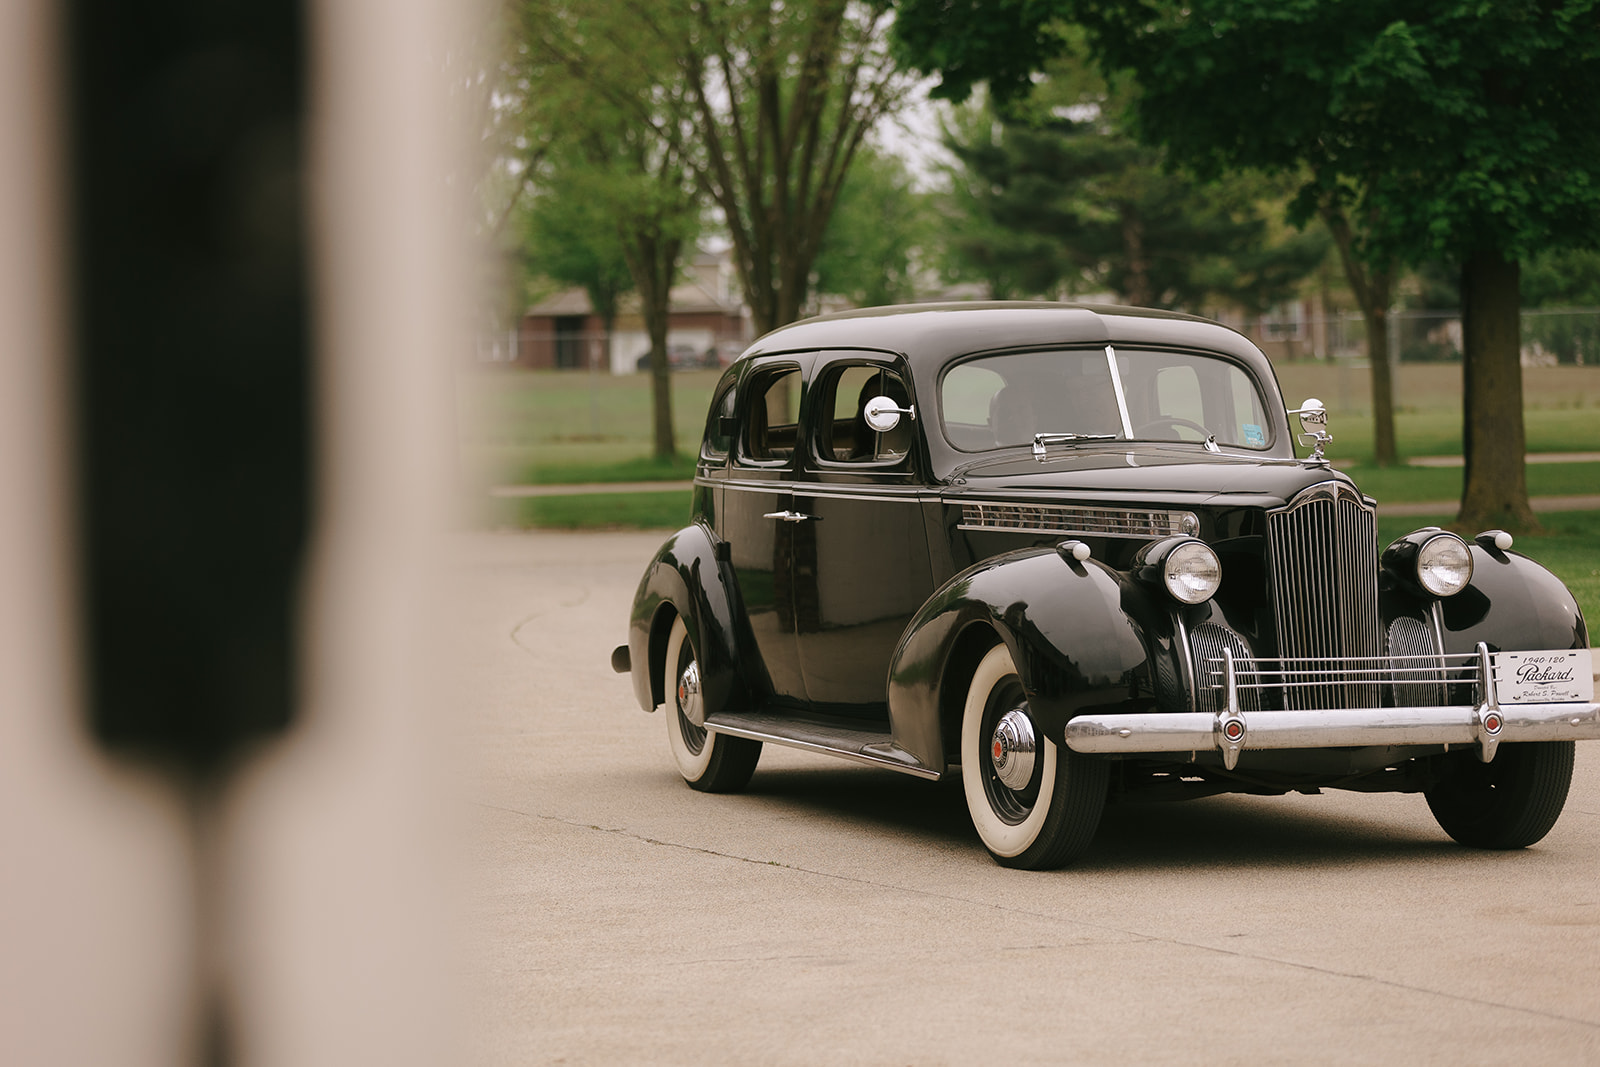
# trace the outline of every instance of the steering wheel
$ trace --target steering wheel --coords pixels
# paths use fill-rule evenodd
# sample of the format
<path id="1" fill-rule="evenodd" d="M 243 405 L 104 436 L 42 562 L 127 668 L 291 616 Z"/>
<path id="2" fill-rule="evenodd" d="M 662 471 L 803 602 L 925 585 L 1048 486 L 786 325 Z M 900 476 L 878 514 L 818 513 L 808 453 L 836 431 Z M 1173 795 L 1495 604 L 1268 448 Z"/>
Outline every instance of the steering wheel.
<path id="1" fill-rule="evenodd" d="M 1212 431 L 1202 425 L 1187 419 L 1179 417 L 1162 416 L 1141 425 L 1135 430 L 1134 437 L 1146 437 L 1148 432 L 1165 426 L 1189 428 L 1199 432 L 1201 442 L 1212 436 Z"/>

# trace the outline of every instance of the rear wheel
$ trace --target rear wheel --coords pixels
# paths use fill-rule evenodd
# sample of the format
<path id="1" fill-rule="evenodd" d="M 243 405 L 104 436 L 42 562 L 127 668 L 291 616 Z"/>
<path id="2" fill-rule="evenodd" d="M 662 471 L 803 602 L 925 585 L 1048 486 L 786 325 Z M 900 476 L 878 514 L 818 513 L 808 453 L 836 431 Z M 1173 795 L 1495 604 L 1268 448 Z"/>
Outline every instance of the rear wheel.
<path id="1" fill-rule="evenodd" d="M 1043 736 L 1032 714 L 1008 650 L 1000 644 L 981 660 L 969 689 L 963 714 L 960 752 L 964 792 L 973 823 L 988 852 L 1003 866 L 1040 870 L 1061 867 L 1078 857 L 1090 845 L 1101 818 L 1108 787 L 1108 765 L 1057 746 Z"/>
<path id="2" fill-rule="evenodd" d="M 698 663 L 683 618 L 675 618 L 669 637 L 663 671 L 663 691 L 666 695 L 666 714 L 669 743 L 674 760 L 685 781 L 694 789 L 709 792 L 735 792 L 747 785 L 757 765 L 763 747 L 759 741 L 722 735 L 692 721 L 697 717 L 703 721 L 704 712 L 695 713 L 696 706 L 703 709 Z"/>
<path id="3" fill-rule="evenodd" d="M 1484 849 L 1519 849 L 1540 841 L 1558 820 L 1568 793 L 1574 767 L 1575 745 L 1574 741 L 1508 743 L 1499 746 L 1495 759 L 1485 765 L 1472 753 L 1462 753 L 1439 784 L 1425 791 L 1425 799 L 1441 827 L 1458 843 Z"/>

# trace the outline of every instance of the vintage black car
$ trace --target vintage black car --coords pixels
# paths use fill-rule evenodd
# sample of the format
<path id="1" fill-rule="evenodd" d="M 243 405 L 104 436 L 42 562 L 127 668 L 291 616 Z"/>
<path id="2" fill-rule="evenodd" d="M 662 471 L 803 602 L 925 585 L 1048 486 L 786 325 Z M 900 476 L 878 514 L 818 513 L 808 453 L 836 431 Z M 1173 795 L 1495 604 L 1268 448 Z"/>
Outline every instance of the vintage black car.
<path id="1" fill-rule="evenodd" d="M 1495 530 L 1467 540 L 1437 528 L 1419 529 L 1378 552 L 1374 502 L 1323 458 L 1325 413 L 1315 400 L 1288 414 L 1267 358 L 1238 332 L 1192 316 L 1129 308 L 1009 303 L 906 306 L 823 316 L 768 333 L 727 369 L 715 389 L 695 476 L 693 523 L 669 538 L 646 569 L 633 605 L 627 644 L 612 653 L 646 711 L 665 703 L 670 749 L 685 780 L 701 791 L 739 790 L 749 781 L 764 743 L 786 744 L 935 780 L 958 769 L 977 836 L 1002 865 L 1060 867 L 1089 846 L 1108 798 L 1351 790 L 1421 792 L 1447 834 L 1470 847 L 1519 848 L 1543 838 L 1560 814 L 1572 775 L 1574 740 L 1600 737 L 1585 622 L 1567 588 Z M 1316 451 L 1296 459 L 1296 436 Z"/>

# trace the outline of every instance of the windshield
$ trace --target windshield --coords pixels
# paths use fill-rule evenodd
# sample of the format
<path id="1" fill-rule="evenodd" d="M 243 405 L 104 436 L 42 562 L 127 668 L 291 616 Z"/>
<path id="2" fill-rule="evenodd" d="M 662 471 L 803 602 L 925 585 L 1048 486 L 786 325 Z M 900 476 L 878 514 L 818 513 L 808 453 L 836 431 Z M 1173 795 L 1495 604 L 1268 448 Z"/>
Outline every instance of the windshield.
<path id="1" fill-rule="evenodd" d="M 1246 371 L 1228 360 L 1194 354 L 1139 350 L 1116 350 L 1112 359 L 1104 349 L 1040 351 L 985 357 L 958 364 L 947 371 L 940 386 L 940 412 L 945 435 L 954 447 L 972 453 L 1033 443 L 1035 434 L 1059 435 L 1049 443 L 1071 443 L 1071 435 L 1201 443 L 1214 436 L 1217 445 L 1264 451 L 1271 446 L 1271 431 L 1259 391 Z"/>

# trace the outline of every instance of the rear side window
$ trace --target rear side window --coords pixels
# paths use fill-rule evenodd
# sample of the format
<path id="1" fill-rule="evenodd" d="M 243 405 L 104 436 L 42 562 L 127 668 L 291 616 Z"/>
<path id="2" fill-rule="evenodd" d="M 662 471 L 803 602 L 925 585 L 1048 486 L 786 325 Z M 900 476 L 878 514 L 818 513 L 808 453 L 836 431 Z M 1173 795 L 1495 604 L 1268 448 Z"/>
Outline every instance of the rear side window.
<path id="1" fill-rule="evenodd" d="M 758 462 L 784 461 L 792 458 L 798 437 L 798 416 L 801 388 L 801 377 L 798 369 L 787 369 L 764 375 L 756 379 L 747 395 L 743 423 L 743 456 Z"/>
<path id="2" fill-rule="evenodd" d="M 819 395 L 822 399 L 817 409 L 815 443 L 818 458 L 832 462 L 891 462 L 903 458 L 911 448 L 913 421 L 905 416 L 893 430 L 879 433 L 866 424 L 865 409 L 868 401 L 877 396 L 887 396 L 902 408 L 910 408 L 909 392 L 899 375 L 877 366 L 853 365 L 834 369 L 821 381 Z"/>

